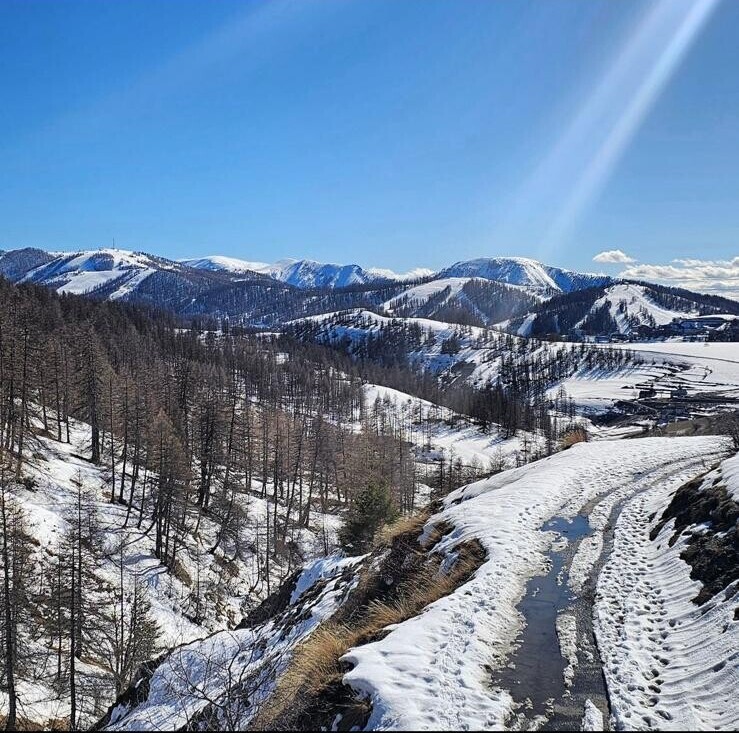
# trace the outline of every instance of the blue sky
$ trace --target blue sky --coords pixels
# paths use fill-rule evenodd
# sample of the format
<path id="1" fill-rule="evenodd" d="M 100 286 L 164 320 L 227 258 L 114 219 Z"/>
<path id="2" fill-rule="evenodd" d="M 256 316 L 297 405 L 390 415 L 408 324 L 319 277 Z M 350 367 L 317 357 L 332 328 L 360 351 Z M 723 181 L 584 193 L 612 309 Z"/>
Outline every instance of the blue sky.
<path id="1" fill-rule="evenodd" d="M 739 221 L 739 3 L 724 0 L 598 1 L 277 0 L 269 2 L 3 0 L 0 4 L 0 248 L 36 245 L 55 250 L 116 245 L 177 258 L 215 253 L 264 261 L 293 256 L 405 269 L 480 256 L 519 254 L 578 269 L 613 269 L 625 266 L 694 268 L 697 262 L 735 268 Z M 639 263 L 592 263 L 595 254 L 616 250 Z M 703 16 L 685 20 L 701 4 Z"/>

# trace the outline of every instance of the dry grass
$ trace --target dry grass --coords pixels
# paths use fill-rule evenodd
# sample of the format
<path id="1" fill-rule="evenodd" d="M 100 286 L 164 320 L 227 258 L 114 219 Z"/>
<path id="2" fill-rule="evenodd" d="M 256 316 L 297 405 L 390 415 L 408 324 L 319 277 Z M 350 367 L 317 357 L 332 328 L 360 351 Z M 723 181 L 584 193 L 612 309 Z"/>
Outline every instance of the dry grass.
<path id="1" fill-rule="evenodd" d="M 384 525 L 377 533 L 374 543 L 376 547 L 389 547 L 398 536 L 405 535 L 420 535 L 430 515 L 428 511 L 424 510 L 419 513 L 399 517 L 394 522 Z"/>
<path id="2" fill-rule="evenodd" d="M 298 648 L 285 675 L 281 681 L 286 689 L 295 691 L 301 689 L 308 694 L 317 692 L 323 685 L 341 675 L 340 658 L 353 643 L 356 633 L 341 624 L 329 622 L 318 629 Z"/>
<path id="3" fill-rule="evenodd" d="M 561 438 L 560 443 L 562 450 L 565 450 L 578 443 L 589 441 L 589 436 L 587 430 L 581 426 L 577 426 L 566 432 Z"/>
<path id="4" fill-rule="evenodd" d="M 388 627 L 416 616 L 428 605 L 448 595 L 469 579 L 484 560 L 484 551 L 477 543 L 471 542 L 458 548 L 459 557 L 448 573 L 440 572 L 438 557 L 425 561 L 421 567 L 415 566 L 408 577 L 401 578 L 394 584 L 391 598 L 371 598 L 373 583 L 366 578 L 354 592 L 361 593 L 364 600 L 353 615 L 344 622 L 330 621 L 319 628 L 295 650 L 287 671 L 281 677 L 275 691 L 255 722 L 257 730 L 273 728 L 275 721 L 290 721 L 291 716 L 298 715 L 323 695 L 342 687 L 341 680 L 345 671 L 341 658 L 352 648 L 378 639 Z M 393 536 L 397 541 L 417 534 L 425 521 L 425 517 L 403 519 L 406 534 L 396 531 Z M 417 558 L 426 558 L 420 550 L 416 550 Z"/>
<path id="5" fill-rule="evenodd" d="M 16 722 L 15 730 L 22 731 L 37 731 L 46 730 L 65 731 L 70 730 L 69 722 L 69 718 L 50 718 L 43 722 L 36 722 L 18 715 Z M 7 723 L 7 717 L 4 715 L 0 715 L 0 729 L 5 730 Z"/>

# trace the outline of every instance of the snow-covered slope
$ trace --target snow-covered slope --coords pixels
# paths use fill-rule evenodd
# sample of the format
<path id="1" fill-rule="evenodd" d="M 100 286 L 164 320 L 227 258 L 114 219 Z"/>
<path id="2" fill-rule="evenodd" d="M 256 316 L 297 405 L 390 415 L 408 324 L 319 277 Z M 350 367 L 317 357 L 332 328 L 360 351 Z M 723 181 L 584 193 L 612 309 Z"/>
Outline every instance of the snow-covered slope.
<path id="1" fill-rule="evenodd" d="M 505 336 L 497 332 L 473 326 L 462 326 L 424 318 L 390 318 L 365 310 L 357 309 L 349 311 L 321 315 L 299 320 L 289 325 L 300 338 L 325 344 L 339 346 L 352 355 L 362 355 L 368 343 L 384 334 L 396 333 L 399 340 L 405 334 L 405 346 L 407 359 L 413 366 L 445 378 L 452 379 L 464 374 L 470 382 L 480 384 L 494 376 L 499 365 L 499 359 L 505 351 Z"/>
<path id="2" fill-rule="evenodd" d="M 384 281 L 402 281 L 425 277 L 431 275 L 433 271 L 423 268 L 417 268 L 406 273 L 398 274 L 389 269 L 377 268 L 364 268 L 356 264 L 345 264 L 321 263 L 313 260 L 287 258 L 271 264 L 256 262 L 221 256 L 209 256 L 203 258 L 183 260 L 183 264 L 199 269 L 237 273 L 256 272 L 267 275 L 282 282 L 301 288 L 338 288 Z"/>
<path id="3" fill-rule="evenodd" d="M 434 276 L 434 272 L 426 268 L 416 268 L 405 273 L 399 273 L 383 268 L 364 268 L 355 264 L 341 264 L 323 263 L 307 259 L 283 259 L 271 265 L 219 256 L 212 256 L 198 259 L 185 260 L 184 263 L 197 268 L 238 272 L 250 270 L 268 274 L 278 280 L 303 288 L 326 287 L 343 287 L 382 281 L 403 281 Z M 520 286 L 543 292 L 571 292 L 582 288 L 608 284 L 613 281 L 607 276 L 581 273 L 544 265 L 534 260 L 520 257 L 494 257 L 458 262 L 443 270 L 434 278 L 437 283 L 448 279 L 479 278 Z"/>
<path id="4" fill-rule="evenodd" d="M 471 469 L 479 474 L 497 471 L 516 465 L 516 460 L 521 458 L 523 441 L 527 443 L 527 448 L 531 453 L 545 442 L 543 436 L 520 430 L 515 436 L 508 438 L 503 437 L 500 429 L 494 425 L 485 429 L 473 420 L 449 409 L 389 387 L 368 383 L 364 388 L 365 411 L 380 410 L 385 406 L 392 406 L 393 418 L 407 426 L 404 438 L 414 445 L 413 452 L 421 475 L 436 471 L 440 461 L 447 465 L 458 463 L 465 469 Z"/>
<path id="5" fill-rule="evenodd" d="M 434 271 L 428 268 L 422 267 L 417 267 L 402 273 L 398 273 L 392 270 L 385 268 L 372 267 L 367 269 L 368 273 L 381 279 L 401 281 L 405 281 L 426 278 L 434 275 Z"/>
<path id="6" fill-rule="evenodd" d="M 180 730 L 191 726 L 196 720 L 207 729 L 243 730 L 258 711 L 289 663 L 293 650 L 334 614 L 348 598 L 357 581 L 357 574 L 350 572 L 364 559 L 333 556 L 310 562 L 292 583 L 288 602 L 267 620 L 250 627 L 217 633 L 204 639 L 180 646 L 160 660 L 152 673 L 144 673 L 133 685 L 142 689 L 141 699 L 122 701 L 111 709 L 104 721 L 106 730 Z"/>
<path id="7" fill-rule="evenodd" d="M 215 255 L 198 258 L 181 260 L 182 264 L 197 269 L 221 272 L 228 272 L 238 274 L 244 274 L 256 272 L 265 274 L 269 274 L 271 267 L 268 263 L 249 261 L 231 257 Z"/>
<path id="8" fill-rule="evenodd" d="M 150 604 L 158 629 L 157 650 L 165 650 L 235 626 L 281 582 L 289 570 L 274 561 L 270 569 L 270 582 L 265 582 L 261 531 L 256 518 L 274 511 L 274 504 L 260 497 L 257 490 L 240 498 L 238 503 L 250 516 L 240 531 L 245 545 L 239 553 L 214 548 L 221 527 L 211 515 L 189 523 L 181 537 L 176 568 L 169 568 L 157 558 L 150 517 L 140 521 L 138 511 L 147 494 L 146 484 L 140 484 L 135 494 L 133 510 L 110 500 L 110 466 L 96 466 L 83 457 L 89 450 L 89 425 L 71 420 L 69 443 L 54 440 L 34 419 L 33 456 L 23 471 L 28 484 L 14 489 L 14 499 L 26 517 L 27 532 L 34 549 L 30 561 L 37 568 L 54 565 L 65 554 L 64 538 L 76 518 L 78 490 L 81 485 L 85 498 L 85 516 L 96 517 L 90 522 L 100 526 L 101 547 L 89 559 L 93 566 L 86 592 L 95 593 L 95 602 L 112 609 L 117 605 L 115 593 L 122 583 L 128 613 L 134 588 L 139 587 Z M 50 670 L 56 654 L 47 626 L 34 621 L 18 636 L 28 656 L 32 654 L 39 669 L 24 668 L 16 678 L 24 717 L 38 726 L 49 725 L 45 721 L 63 720 L 69 713 L 69 697 L 63 687 L 55 691 Z M 110 652 L 105 629 L 91 628 L 85 635 L 85 646 L 98 639 L 99 649 L 87 652 L 79 666 L 77 683 L 83 724 L 92 724 L 115 697 L 113 673 L 101 663 Z M 337 515 L 321 515 L 317 525 L 299 529 L 295 537 L 300 557 L 306 560 L 322 555 L 341 521 Z M 43 615 L 36 604 L 24 612 Z M 116 461 L 116 471 L 119 483 L 123 463 Z M 0 689 L 0 711 L 7 700 Z M 323 539 L 318 542 L 318 525 Z"/>
<path id="9" fill-rule="evenodd" d="M 671 367 L 664 376 L 655 381 L 653 385 L 658 388 L 669 389 L 677 387 L 684 387 L 690 395 L 713 395 L 718 397 L 735 398 L 739 397 L 739 345 L 732 342 L 697 342 L 665 341 L 650 343 L 614 344 L 612 348 L 626 348 L 633 351 L 641 357 L 646 364 L 652 363 L 653 367 Z"/>
<path id="10" fill-rule="evenodd" d="M 358 265 L 353 264 L 345 265 L 321 263 L 315 261 L 302 259 L 304 260 L 282 260 L 271 267 L 270 274 L 277 279 L 300 288 L 346 287 L 353 285 L 363 285 L 378 279 Z"/>
<path id="11" fill-rule="evenodd" d="M 691 527 L 672 548 L 667 542 L 674 518 L 654 530 L 673 495 L 727 454 L 728 441 L 706 438 L 652 438 L 579 444 L 562 453 L 466 486 L 450 494 L 427 523 L 418 543 L 445 568 L 453 565 L 460 548 L 478 542 L 487 554 L 473 576 L 418 613 L 359 643 L 344 654 L 343 693 L 331 686 L 328 698 L 320 698 L 321 721 L 337 722 L 352 703 L 347 688 L 362 700 L 368 715 L 360 726 L 367 730 L 525 729 L 563 723 L 563 710 L 596 724 L 604 722 L 605 696 L 595 705 L 578 684 L 601 685 L 601 668 L 588 650 L 593 630 L 603 651 L 603 669 L 612 706 L 610 725 L 622 729 L 734 729 L 739 723 L 739 705 L 735 696 L 739 595 L 729 592 L 714 593 L 701 607 L 693 599 L 703 586 L 690 578 L 690 569 L 680 554 L 699 528 Z M 290 665 L 295 648 L 344 607 L 362 585 L 361 574 L 381 562 L 385 552 L 345 561 L 334 557 L 308 565 L 276 598 L 272 615 L 242 630 L 223 632 L 174 650 L 147 670 L 102 723 L 109 729 L 167 730 L 187 724 L 242 727 L 251 721 Z M 560 594 L 557 617 L 544 616 L 534 636 L 523 642 L 521 603 L 538 590 L 530 581 L 543 575 L 557 552 L 568 559 L 558 575 L 574 595 Z M 563 675 L 561 699 L 524 701 L 520 695 L 545 695 L 527 680 L 536 670 L 522 666 L 513 670 L 521 685 L 509 687 L 499 682 L 501 672 L 514 662 L 521 644 L 540 644 L 540 656 L 552 659 L 554 673 Z M 598 577 L 595 622 L 571 611 Z M 327 664 L 337 629 L 330 626 L 321 648 Z M 568 522 L 579 517 L 589 528 L 585 538 L 570 532 Z M 718 479 L 733 480 L 734 471 L 723 469 Z M 712 488 L 718 477 L 710 473 L 703 483 Z M 362 596 L 363 608 L 373 599 Z"/>
<path id="12" fill-rule="evenodd" d="M 560 379 L 572 376 L 587 362 L 592 380 L 609 379 L 633 362 L 629 353 L 624 353 L 622 363 L 604 358 L 607 351 L 599 355 L 594 347 L 558 342 L 540 342 L 473 326 L 465 326 L 424 318 L 385 317 L 366 310 L 356 309 L 348 311 L 311 317 L 288 324 L 289 330 L 299 338 L 333 346 L 359 358 L 382 361 L 383 353 L 391 353 L 396 360 L 402 354 L 409 365 L 435 375 L 444 385 L 464 381 L 481 388 L 490 382 L 508 384 L 514 377 L 512 369 L 524 374 L 535 362 L 539 370 L 551 375 L 552 385 L 558 384 Z M 663 375 L 667 370 L 652 370 L 643 372 L 642 379 L 652 374 Z M 636 382 L 643 380 L 635 375 Z"/>
<path id="13" fill-rule="evenodd" d="M 123 297 L 134 289 L 145 279 L 158 270 L 178 268 L 177 263 L 155 258 L 145 254 L 116 249 L 100 249 L 59 255 L 27 272 L 22 276 L 21 281 L 39 283 L 53 288 L 60 292 L 79 294 L 86 294 L 113 283 L 117 286 L 107 295 L 111 300 Z"/>
<path id="14" fill-rule="evenodd" d="M 24 248 L 0 253 L 0 274 L 12 281 L 16 281 L 20 279 L 31 270 L 49 262 L 54 259 L 54 255 L 43 250 L 35 248 Z"/>
<path id="15" fill-rule="evenodd" d="M 384 309 L 392 314 L 393 309 L 403 301 L 420 305 L 427 303 L 432 297 L 437 296 L 448 290 L 444 295 L 445 302 L 458 298 L 462 288 L 473 278 L 441 278 L 409 288 L 401 294 L 389 300 L 383 304 Z"/>
<path id="16" fill-rule="evenodd" d="M 611 282 L 611 278 L 601 275 L 580 273 L 546 265 L 532 259 L 520 257 L 491 257 L 458 262 L 439 272 L 439 277 L 479 277 L 515 285 L 525 286 L 539 290 L 566 293 L 588 287 L 605 285 Z"/>
<path id="17" fill-rule="evenodd" d="M 670 324 L 675 318 L 699 315 L 699 310 L 681 311 L 668 309 L 661 306 L 650 296 L 649 289 L 642 285 L 631 283 L 620 283 L 608 287 L 600 298 L 596 300 L 591 309 L 591 313 L 603 307 L 607 307 L 620 333 L 628 334 L 638 325 L 660 326 Z"/>

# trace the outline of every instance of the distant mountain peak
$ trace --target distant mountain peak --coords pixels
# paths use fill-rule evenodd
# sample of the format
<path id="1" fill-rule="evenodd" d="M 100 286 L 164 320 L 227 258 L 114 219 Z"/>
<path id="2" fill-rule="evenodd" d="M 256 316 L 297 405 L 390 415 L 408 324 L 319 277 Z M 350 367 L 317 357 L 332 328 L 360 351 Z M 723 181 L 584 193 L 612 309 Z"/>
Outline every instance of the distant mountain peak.
<path id="1" fill-rule="evenodd" d="M 365 268 L 357 264 L 324 263 L 311 259 L 283 258 L 271 264 L 260 262 L 253 262 L 225 256 L 214 255 L 201 258 L 182 260 L 183 264 L 198 269 L 236 273 L 255 272 L 268 275 L 279 281 L 301 288 L 336 288 L 368 284 L 384 280 L 401 282 L 431 276 L 433 271 L 426 268 L 417 268 L 401 275 L 385 268 Z"/>
<path id="2" fill-rule="evenodd" d="M 555 292 L 570 292 L 588 287 L 610 285 L 614 280 L 606 275 L 577 272 L 547 265 L 530 258 L 515 256 L 497 256 L 456 262 L 439 273 L 439 277 L 476 277 L 516 285 Z"/>

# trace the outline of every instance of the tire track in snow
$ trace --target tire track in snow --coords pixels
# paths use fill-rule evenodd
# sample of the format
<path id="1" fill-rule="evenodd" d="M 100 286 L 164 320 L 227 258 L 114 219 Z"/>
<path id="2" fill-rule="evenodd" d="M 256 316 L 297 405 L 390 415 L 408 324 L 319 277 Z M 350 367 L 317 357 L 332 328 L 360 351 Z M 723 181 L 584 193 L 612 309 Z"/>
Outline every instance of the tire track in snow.
<path id="1" fill-rule="evenodd" d="M 706 470 L 705 457 L 694 456 L 641 472 L 637 480 L 616 489 L 603 498 L 590 501 L 582 508 L 576 499 L 548 524 L 569 531 L 561 521 L 580 508 L 579 518 L 589 517 L 593 533 L 561 551 L 555 546 L 549 554 L 550 571 L 545 575 L 532 577 L 527 586 L 527 593 L 517 607 L 528 621 L 517 641 L 518 646 L 508 660 L 508 669 L 494 676 L 497 684 L 516 691 L 515 697 L 522 710 L 508 720 L 508 724 L 517 728 L 533 728 L 549 730 L 577 730 L 589 701 L 595 702 L 607 721 L 609 710 L 602 670 L 594 636 L 592 617 L 596 577 L 612 547 L 614 525 L 619 514 L 627 502 L 657 486 L 668 484 L 677 489 L 684 481 Z M 553 583 L 565 584 L 565 575 L 571 595 L 563 588 L 557 589 Z M 573 559 L 579 559 L 572 576 Z"/>

